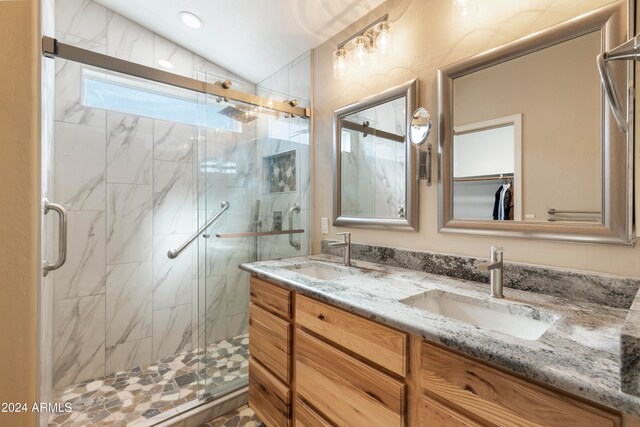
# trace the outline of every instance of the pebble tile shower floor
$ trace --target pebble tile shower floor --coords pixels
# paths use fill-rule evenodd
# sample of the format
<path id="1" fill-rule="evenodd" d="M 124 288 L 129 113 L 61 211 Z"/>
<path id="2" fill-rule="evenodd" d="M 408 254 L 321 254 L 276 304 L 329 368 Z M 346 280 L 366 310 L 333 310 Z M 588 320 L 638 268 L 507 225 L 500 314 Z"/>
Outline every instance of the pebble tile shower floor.
<path id="1" fill-rule="evenodd" d="M 128 371 L 122 371 L 100 378 L 73 385 L 54 393 L 53 403 L 71 403 L 73 410 L 69 413 L 52 414 L 48 427 L 103 426 L 116 426 L 121 427 L 147 421 L 164 412 L 196 399 L 205 388 L 205 378 L 208 390 L 248 375 L 248 350 L 249 344 L 248 333 L 229 340 L 222 341 L 208 347 L 207 351 L 198 350 L 181 353 L 152 364 L 140 366 Z"/>
<path id="2" fill-rule="evenodd" d="M 243 406 L 233 411 L 200 425 L 199 427 L 264 427 L 264 425 L 253 411 L 253 410 L 246 405 Z"/>

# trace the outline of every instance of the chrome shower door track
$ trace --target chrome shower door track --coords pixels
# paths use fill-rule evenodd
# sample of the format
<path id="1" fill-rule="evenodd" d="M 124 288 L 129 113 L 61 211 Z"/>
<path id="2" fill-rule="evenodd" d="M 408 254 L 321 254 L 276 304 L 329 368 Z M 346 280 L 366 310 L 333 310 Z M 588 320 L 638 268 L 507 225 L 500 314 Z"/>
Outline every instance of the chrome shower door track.
<path id="1" fill-rule="evenodd" d="M 232 89 L 228 82 L 209 83 L 146 66 L 62 43 L 54 38 L 44 36 L 42 40 L 42 49 L 44 57 L 53 58 L 60 58 L 108 70 L 165 84 L 176 87 L 227 99 L 250 105 L 280 112 L 292 116 L 307 118 L 311 116 L 310 108 L 298 107 L 296 100 L 279 101 Z"/>

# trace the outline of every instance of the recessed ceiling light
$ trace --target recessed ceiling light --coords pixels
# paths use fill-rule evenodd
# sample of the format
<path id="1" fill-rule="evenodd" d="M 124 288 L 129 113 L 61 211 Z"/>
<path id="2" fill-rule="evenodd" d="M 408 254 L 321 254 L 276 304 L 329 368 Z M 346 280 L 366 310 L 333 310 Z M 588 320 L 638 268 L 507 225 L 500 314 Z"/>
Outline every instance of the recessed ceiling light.
<path id="1" fill-rule="evenodd" d="M 168 69 L 172 69 L 173 68 L 173 64 L 167 60 L 163 59 L 158 60 L 158 64 L 164 68 Z"/>
<path id="2" fill-rule="evenodd" d="M 184 24 L 191 28 L 197 29 L 201 28 L 204 24 L 202 20 L 197 16 L 191 12 L 183 11 L 181 13 L 180 11 L 180 16 Z"/>

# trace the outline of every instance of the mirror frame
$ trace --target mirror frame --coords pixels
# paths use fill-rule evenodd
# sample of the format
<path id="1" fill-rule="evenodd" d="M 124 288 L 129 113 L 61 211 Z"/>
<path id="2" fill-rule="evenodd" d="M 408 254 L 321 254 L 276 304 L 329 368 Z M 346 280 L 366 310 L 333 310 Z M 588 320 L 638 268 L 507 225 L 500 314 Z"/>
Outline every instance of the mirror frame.
<path id="1" fill-rule="evenodd" d="M 419 225 L 418 211 L 419 207 L 418 166 L 418 149 L 409 140 L 409 129 L 411 116 L 417 107 L 418 78 L 338 109 L 334 112 L 333 125 L 334 129 L 333 172 L 334 183 L 333 200 L 333 226 L 341 226 L 382 229 L 398 229 L 418 231 Z M 405 147 L 405 218 L 385 218 L 346 216 L 341 214 L 341 185 L 342 181 L 341 170 L 342 159 L 341 154 L 341 137 L 342 131 L 341 118 L 385 103 L 405 96 L 405 120 L 406 124 Z"/>
<path id="2" fill-rule="evenodd" d="M 547 222 L 520 221 L 499 222 L 488 220 L 473 220 L 453 219 L 453 80 L 457 78 L 598 30 L 602 31 L 602 49 L 606 51 L 626 41 L 629 34 L 633 34 L 633 9 L 632 2 L 618 1 L 522 38 L 444 67 L 438 71 L 438 104 L 439 114 L 438 127 L 439 145 L 438 156 L 439 164 L 438 189 L 439 207 L 438 224 L 440 232 L 466 234 L 542 239 L 592 243 L 633 245 L 635 238 L 633 231 L 633 179 L 634 103 L 633 98 L 634 82 L 633 63 L 629 60 L 612 65 L 612 74 L 618 90 L 624 97 L 630 124 L 628 134 L 620 133 L 601 87 L 602 139 L 602 223 L 595 224 L 568 223 L 551 225 Z M 595 55 L 592 66 L 596 67 Z"/>

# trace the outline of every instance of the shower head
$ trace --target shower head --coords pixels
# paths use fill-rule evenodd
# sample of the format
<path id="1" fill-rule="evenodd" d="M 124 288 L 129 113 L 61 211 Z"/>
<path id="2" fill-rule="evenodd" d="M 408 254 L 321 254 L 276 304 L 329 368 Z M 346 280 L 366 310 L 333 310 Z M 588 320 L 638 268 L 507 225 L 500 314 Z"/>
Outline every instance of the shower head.
<path id="1" fill-rule="evenodd" d="M 231 118 L 236 121 L 243 123 L 248 123 L 255 120 L 259 117 L 250 111 L 235 107 L 230 105 L 219 111 L 218 113 Z"/>

